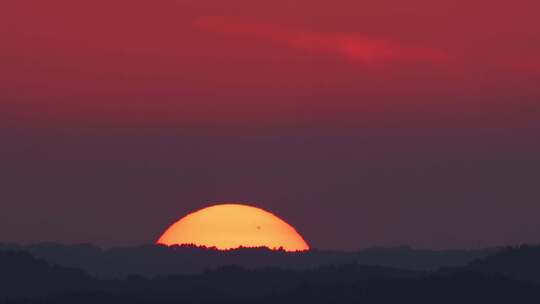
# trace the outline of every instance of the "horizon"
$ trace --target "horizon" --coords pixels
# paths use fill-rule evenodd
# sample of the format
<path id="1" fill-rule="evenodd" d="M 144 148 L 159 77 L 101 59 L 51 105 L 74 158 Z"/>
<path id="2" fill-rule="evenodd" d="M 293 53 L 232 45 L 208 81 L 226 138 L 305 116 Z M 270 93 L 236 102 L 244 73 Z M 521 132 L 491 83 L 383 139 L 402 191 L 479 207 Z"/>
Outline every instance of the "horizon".
<path id="1" fill-rule="evenodd" d="M 167 245 L 154 242 L 136 244 L 124 245 L 103 246 L 98 244 L 84 242 L 80 243 L 66 243 L 51 241 L 42 241 L 30 243 L 7 242 L 0 240 L 0 245 L 11 245 L 27 247 L 47 245 L 71 247 L 84 246 L 90 246 L 101 250 L 124 249 L 131 249 L 153 247 L 160 247 L 170 249 L 199 249 L 204 250 L 228 252 L 246 249 L 248 250 L 253 249 L 255 250 L 260 249 L 270 251 L 289 253 L 329 252 L 352 253 L 374 250 L 397 250 L 402 249 L 416 251 L 450 252 L 453 251 L 475 251 L 510 248 L 518 248 L 524 246 L 535 246 L 540 245 L 540 242 L 536 243 L 524 243 L 502 244 L 484 247 L 430 248 L 432 247 L 416 247 L 406 244 L 402 244 L 387 246 L 361 247 L 354 249 L 330 249 L 311 247 L 305 250 L 291 251 L 287 251 L 280 248 L 271 248 L 267 246 L 258 246 L 252 247 L 240 245 L 239 247 L 223 249 L 220 249 L 214 246 L 209 246 L 193 244 L 179 244 Z"/>

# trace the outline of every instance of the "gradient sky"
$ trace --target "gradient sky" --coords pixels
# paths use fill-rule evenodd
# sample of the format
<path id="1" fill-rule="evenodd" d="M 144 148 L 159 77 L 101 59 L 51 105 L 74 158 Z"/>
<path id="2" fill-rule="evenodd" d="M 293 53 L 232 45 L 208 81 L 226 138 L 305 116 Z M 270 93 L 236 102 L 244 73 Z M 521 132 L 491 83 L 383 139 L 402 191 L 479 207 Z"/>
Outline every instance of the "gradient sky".
<path id="1" fill-rule="evenodd" d="M 2 0 L 0 8 L 0 241 L 30 242 L 51 241 L 71 243 L 90 242 L 105 246 L 150 243 L 171 223 L 184 214 L 214 202 L 247 201 L 274 212 L 294 225 L 313 247 L 327 249 L 354 249 L 405 244 L 430 248 L 475 247 L 540 241 L 540 21 L 538 0 L 497 1 L 477 0 L 333 0 L 261 1 L 235 0 Z"/>

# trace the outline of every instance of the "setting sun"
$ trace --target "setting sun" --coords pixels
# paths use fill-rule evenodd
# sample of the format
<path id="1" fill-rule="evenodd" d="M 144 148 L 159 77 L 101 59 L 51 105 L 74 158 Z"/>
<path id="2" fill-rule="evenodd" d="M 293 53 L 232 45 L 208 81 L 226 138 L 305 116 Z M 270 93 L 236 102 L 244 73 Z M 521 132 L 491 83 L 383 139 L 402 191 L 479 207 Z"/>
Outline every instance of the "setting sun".
<path id="1" fill-rule="evenodd" d="M 282 248 L 287 251 L 299 251 L 308 250 L 309 246 L 299 233 L 290 225 L 275 215 L 262 209 L 250 206 L 238 204 L 221 204 L 202 209 L 187 215 L 172 225 L 162 234 L 157 243 L 169 246 L 191 244 L 200 246 L 213 247 L 223 250 L 241 247 L 267 247 L 271 249 Z"/>

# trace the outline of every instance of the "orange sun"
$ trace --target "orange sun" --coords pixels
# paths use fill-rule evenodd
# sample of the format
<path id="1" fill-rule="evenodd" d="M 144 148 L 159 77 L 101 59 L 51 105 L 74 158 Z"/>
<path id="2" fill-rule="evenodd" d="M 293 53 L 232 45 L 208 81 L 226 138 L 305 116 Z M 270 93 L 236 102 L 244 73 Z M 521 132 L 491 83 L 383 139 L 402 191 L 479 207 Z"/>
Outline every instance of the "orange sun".
<path id="1" fill-rule="evenodd" d="M 156 243 L 170 246 L 192 244 L 200 246 L 215 247 L 221 250 L 232 249 L 240 247 L 267 247 L 271 249 L 282 248 L 287 251 L 299 251 L 308 250 L 309 246 L 299 233 L 290 225 L 275 215 L 259 208 L 238 204 L 221 204 L 202 209 L 187 215 L 169 227 Z"/>

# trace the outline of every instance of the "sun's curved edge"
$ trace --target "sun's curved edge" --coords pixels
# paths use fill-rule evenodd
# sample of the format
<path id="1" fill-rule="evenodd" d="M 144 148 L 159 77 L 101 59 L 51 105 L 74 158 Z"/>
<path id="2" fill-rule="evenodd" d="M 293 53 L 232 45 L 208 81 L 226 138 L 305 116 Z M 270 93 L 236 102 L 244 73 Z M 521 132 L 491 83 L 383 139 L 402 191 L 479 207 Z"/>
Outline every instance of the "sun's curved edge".
<path id="1" fill-rule="evenodd" d="M 304 239 L 303 235 L 298 232 L 297 229 L 279 216 L 269 211 L 248 203 L 240 202 L 228 202 L 220 203 L 214 202 L 203 208 L 193 210 L 166 227 L 162 232 L 154 243 L 154 245 L 171 248 L 191 248 L 220 251 L 235 251 L 247 249 L 264 249 L 272 251 L 280 251 L 290 253 L 301 253 L 311 251 L 312 249 L 308 242 Z M 166 244 L 161 241 L 167 231 L 178 222 L 206 209 L 217 207 L 222 207 L 224 206 L 235 206 L 252 208 L 269 214 L 278 219 L 291 228 L 302 241 L 306 248 L 307 249 L 300 249 L 288 250 L 283 247 L 279 247 L 257 246 L 253 247 L 247 246 L 240 246 L 232 248 L 219 248 L 215 246 L 209 246 L 195 244 L 191 243 L 171 244 L 170 245 Z"/>

